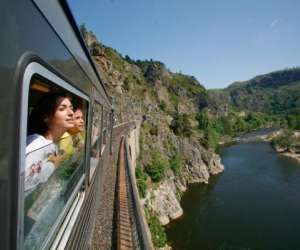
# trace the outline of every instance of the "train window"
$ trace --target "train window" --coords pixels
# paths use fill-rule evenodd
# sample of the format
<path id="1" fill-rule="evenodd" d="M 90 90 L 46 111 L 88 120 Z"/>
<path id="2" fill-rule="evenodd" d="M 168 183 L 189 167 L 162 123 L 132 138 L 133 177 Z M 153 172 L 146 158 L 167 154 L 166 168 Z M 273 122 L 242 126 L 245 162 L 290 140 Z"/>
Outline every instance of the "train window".
<path id="1" fill-rule="evenodd" d="M 54 79 L 60 79 L 59 83 L 55 81 L 55 84 L 49 80 L 40 75 L 34 74 L 30 81 L 27 111 L 27 133 L 24 166 L 20 168 L 23 169 L 24 183 L 22 184 L 24 189 L 24 209 L 23 213 L 24 229 L 24 249 L 41 249 L 54 231 L 55 231 L 67 212 L 69 207 L 84 179 L 85 147 L 85 140 L 88 102 L 88 98 L 76 89 L 59 78 Z"/>
<path id="2" fill-rule="evenodd" d="M 105 108 L 103 111 L 103 119 L 102 134 L 102 139 L 103 137 L 102 141 L 103 145 L 102 146 L 102 151 L 103 151 L 107 143 L 107 137 L 106 139 L 107 135 L 107 112 Z"/>
<path id="3" fill-rule="evenodd" d="M 101 123 L 102 107 L 101 105 L 95 102 L 93 108 L 92 127 L 91 144 L 91 148 L 90 167 L 90 181 L 92 178 L 94 173 L 97 166 L 98 165 L 101 154 L 100 150 L 101 148 Z"/>
<path id="4" fill-rule="evenodd" d="M 112 112 L 109 112 L 107 116 L 107 129 L 108 127 L 107 139 L 108 143 L 111 143 L 111 135 L 112 129 L 111 131 L 112 127 L 112 119 L 113 115 L 112 117 Z"/>

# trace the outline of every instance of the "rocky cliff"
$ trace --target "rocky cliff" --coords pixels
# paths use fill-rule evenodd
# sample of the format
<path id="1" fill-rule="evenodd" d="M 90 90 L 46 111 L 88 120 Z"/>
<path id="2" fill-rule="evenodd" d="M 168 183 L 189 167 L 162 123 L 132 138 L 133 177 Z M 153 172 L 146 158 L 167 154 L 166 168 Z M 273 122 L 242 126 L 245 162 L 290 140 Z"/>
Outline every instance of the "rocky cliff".
<path id="1" fill-rule="evenodd" d="M 102 79 L 113 99 L 118 121 L 122 122 L 128 119 L 137 119 L 142 120 L 140 140 L 140 154 L 138 167 L 142 177 L 137 177 L 141 189 L 142 200 L 147 208 L 158 217 L 161 224 L 166 225 L 170 220 L 181 216 L 183 212 L 179 202 L 181 194 L 185 191 L 189 183 L 208 183 L 210 176 L 222 172 L 224 168 L 220 161 L 220 157 L 212 150 L 205 148 L 202 144 L 204 134 L 199 129 L 194 114 L 207 107 L 208 98 L 206 89 L 193 77 L 178 73 L 170 72 L 163 63 L 151 60 L 146 61 L 134 60 L 127 56 L 123 57 L 115 50 L 100 43 L 92 33 L 83 30 L 83 34 Z"/>

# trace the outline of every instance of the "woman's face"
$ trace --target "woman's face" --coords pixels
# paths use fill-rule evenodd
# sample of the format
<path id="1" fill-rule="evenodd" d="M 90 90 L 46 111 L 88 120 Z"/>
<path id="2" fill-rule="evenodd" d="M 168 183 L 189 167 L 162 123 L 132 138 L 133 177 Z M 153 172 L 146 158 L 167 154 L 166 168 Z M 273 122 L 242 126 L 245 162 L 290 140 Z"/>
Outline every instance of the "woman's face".
<path id="1" fill-rule="evenodd" d="M 61 97 L 57 99 L 57 107 L 54 114 L 51 118 L 49 122 L 49 129 L 53 131 L 61 132 L 65 132 L 69 129 L 74 127 L 73 116 L 74 112 L 73 111 L 73 106 L 69 98 L 63 97 Z"/>
<path id="2" fill-rule="evenodd" d="M 74 127 L 78 129 L 79 132 L 83 132 L 84 130 L 84 119 L 82 111 L 79 109 L 77 109 L 74 113 L 74 117 L 73 115 L 74 121 Z"/>

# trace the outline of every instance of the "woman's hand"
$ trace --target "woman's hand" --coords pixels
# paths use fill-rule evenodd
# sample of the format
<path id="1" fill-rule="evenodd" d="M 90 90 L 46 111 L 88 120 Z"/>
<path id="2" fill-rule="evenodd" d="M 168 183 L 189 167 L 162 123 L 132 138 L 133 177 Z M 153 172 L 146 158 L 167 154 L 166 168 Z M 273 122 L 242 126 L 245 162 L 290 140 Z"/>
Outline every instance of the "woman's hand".
<path id="1" fill-rule="evenodd" d="M 58 167 L 60 163 L 63 159 L 64 158 L 64 154 L 60 155 L 56 155 L 53 154 L 49 155 L 48 160 L 49 161 L 50 161 L 55 165 L 53 166 Z"/>

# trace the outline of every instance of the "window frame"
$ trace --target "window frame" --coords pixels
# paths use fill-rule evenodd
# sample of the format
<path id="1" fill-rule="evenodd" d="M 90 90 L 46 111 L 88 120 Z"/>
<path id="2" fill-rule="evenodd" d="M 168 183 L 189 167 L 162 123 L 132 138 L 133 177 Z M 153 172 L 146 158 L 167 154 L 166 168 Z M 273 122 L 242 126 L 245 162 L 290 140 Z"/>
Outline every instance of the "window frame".
<path id="1" fill-rule="evenodd" d="M 93 126 L 94 118 L 94 114 L 95 106 L 98 105 L 99 105 L 101 114 L 100 117 L 100 133 L 99 140 L 100 138 L 99 153 L 99 158 L 96 166 L 92 173 L 91 172 L 91 150 L 89 152 L 89 156 L 88 163 L 89 161 L 88 168 L 88 181 L 89 185 L 91 185 L 95 176 L 98 167 L 101 161 L 102 157 L 102 150 L 103 140 L 102 136 L 103 120 L 103 113 L 104 109 L 103 105 L 99 102 L 95 100 L 91 106 L 92 114 L 90 118 L 91 120 L 91 127 L 89 145 L 90 149 L 91 149 L 93 148 L 92 141 Z"/>
<path id="2" fill-rule="evenodd" d="M 88 121 L 89 117 L 89 112 L 90 100 L 89 96 L 72 86 L 72 84 L 63 79 L 44 65 L 36 61 L 28 63 L 24 71 L 21 82 L 22 82 L 20 123 L 19 126 L 19 158 L 18 187 L 18 207 L 17 216 L 18 220 L 17 231 L 17 238 L 19 249 L 24 249 L 24 205 L 25 197 L 24 193 L 25 175 L 25 162 L 26 156 L 25 152 L 26 148 L 27 126 L 28 120 L 28 106 L 30 87 L 32 81 L 35 75 L 38 75 L 55 85 L 60 87 L 69 92 L 85 100 L 87 104 L 86 117 Z M 49 247 L 55 239 L 56 234 L 59 230 L 75 199 L 84 183 L 86 176 L 86 169 L 88 149 L 86 141 L 85 142 L 84 171 L 58 218 L 57 218 L 44 241 L 42 247 L 43 249 Z"/>
<path id="3" fill-rule="evenodd" d="M 102 118 L 101 135 L 101 156 L 103 155 L 105 150 L 108 146 L 108 141 L 107 143 L 108 138 L 108 134 L 109 130 L 108 123 L 110 118 L 109 111 L 107 108 L 103 107 Z"/>

